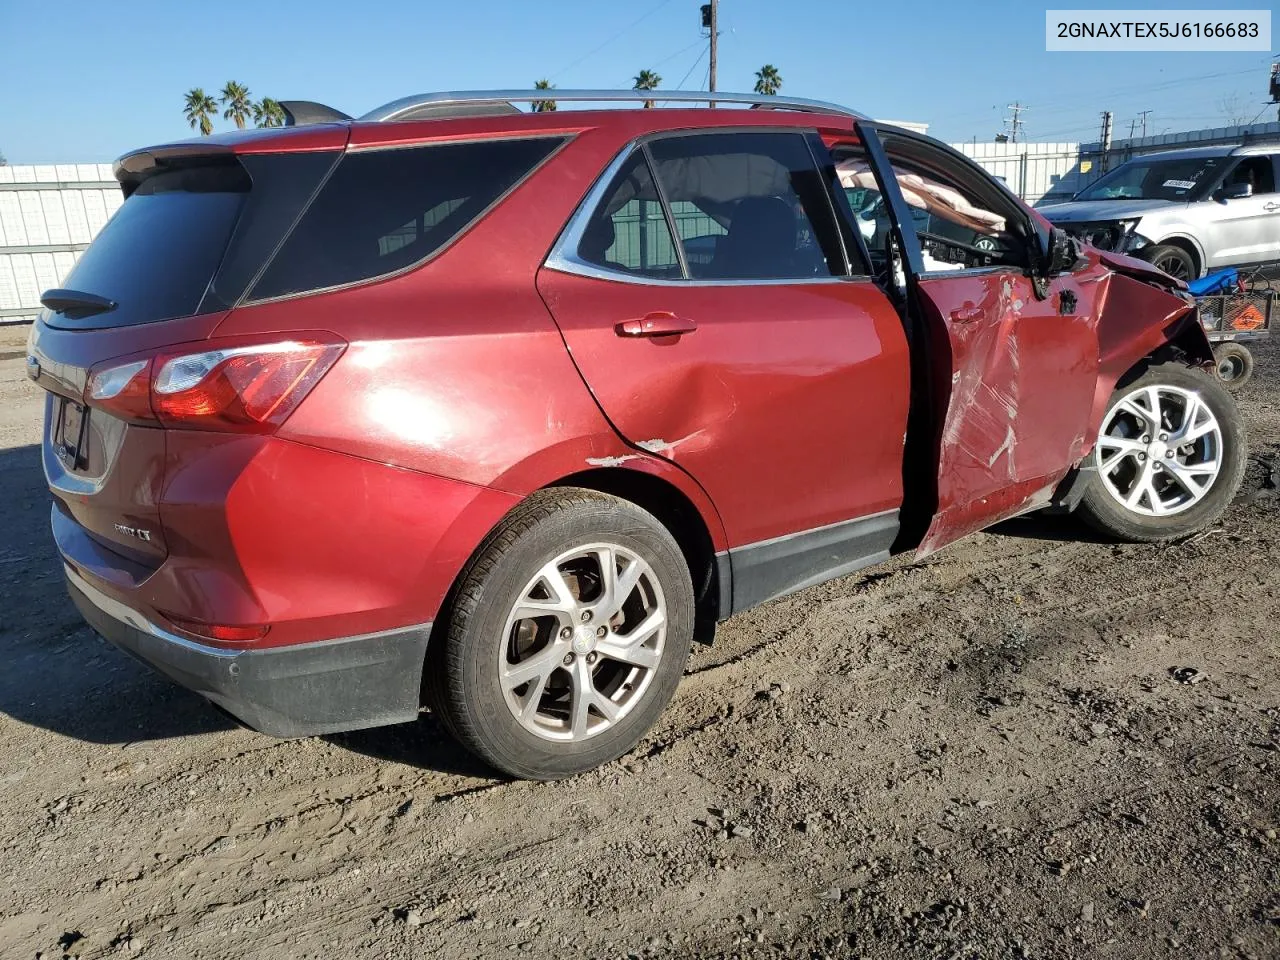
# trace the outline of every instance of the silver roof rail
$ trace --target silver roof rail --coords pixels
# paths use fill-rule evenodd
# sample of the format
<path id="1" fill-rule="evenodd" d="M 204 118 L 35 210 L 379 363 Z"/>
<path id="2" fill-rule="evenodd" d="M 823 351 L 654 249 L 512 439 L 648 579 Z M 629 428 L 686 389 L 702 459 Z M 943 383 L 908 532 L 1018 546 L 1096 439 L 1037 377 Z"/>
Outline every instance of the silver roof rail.
<path id="1" fill-rule="evenodd" d="M 610 102 L 653 102 L 739 104 L 760 108 L 831 114 L 862 120 L 868 119 L 865 115 L 833 103 L 807 99 L 767 95 L 697 91 L 575 90 L 504 90 L 437 92 L 405 97 L 385 104 L 359 117 L 359 121 L 374 122 L 413 119 L 415 113 L 421 112 L 423 119 L 444 114 L 439 108 L 470 105 L 492 109 L 495 104 L 528 103 L 540 101 L 605 103 Z"/>

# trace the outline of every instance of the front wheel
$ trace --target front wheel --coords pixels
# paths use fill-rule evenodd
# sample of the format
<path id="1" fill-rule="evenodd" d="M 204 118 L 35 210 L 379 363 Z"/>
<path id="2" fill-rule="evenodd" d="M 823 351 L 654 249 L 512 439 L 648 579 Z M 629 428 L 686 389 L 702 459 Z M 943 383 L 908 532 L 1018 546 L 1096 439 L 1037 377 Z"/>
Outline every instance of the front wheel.
<path id="1" fill-rule="evenodd" d="M 1169 363 L 1151 367 L 1145 373 L 1117 388 L 1110 400 L 1092 457 L 1092 471 L 1078 511 L 1087 522 L 1112 537 L 1133 542 L 1155 542 L 1179 538 L 1205 528 L 1223 514 L 1240 486 L 1247 461 L 1247 439 L 1243 422 L 1232 396 L 1208 373 L 1181 364 Z"/>
<path id="2" fill-rule="evenodd" d="M 1192 255 L 1178 245 L 1162 244 L 1149 247 L 1141 251 L 1140 256 L 1169 275 L 1185 281 L 1193 280 L 1200 274 Z"/>
<path id="3" fill-rule="evenodd" d="M 549 780 L 587 771 L 631 751 L 662 711 L 685 670 L 696 618 L 692 581 L 684 556 L 672 536 L 656 518 L 630 502 L 584 489 L 545 490 L 526 501 L 491 535 L 463 575 L 453 601 L 448 631 L 433 647 L 426 666 L 430 700 L 446 726 L 463 745 L 501 771 L 517 778 Z"/>

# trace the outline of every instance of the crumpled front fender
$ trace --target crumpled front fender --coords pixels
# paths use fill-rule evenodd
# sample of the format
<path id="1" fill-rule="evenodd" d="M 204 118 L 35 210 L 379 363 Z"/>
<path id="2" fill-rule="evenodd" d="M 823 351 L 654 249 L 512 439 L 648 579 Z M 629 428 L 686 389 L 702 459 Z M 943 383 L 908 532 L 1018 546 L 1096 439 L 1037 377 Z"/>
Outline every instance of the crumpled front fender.
<path id="1" fill-rule="evenodd" d="M 1178 355 L 1191 365 L 1206 367 L 1213 363 L 1212 348 L 1199 321 L 1195 300 L 1187 291 L 1187 285 L 1142 260 L 1120 254 L 1098 252 L 1099 261 L 1112 272 L 1101 281 L 1105 286 L 1098 300 L 1099 373 L 1087 442 L 1091 450 L 1106 411 L 1106 406 L 1119 381 L 1148 358 L 1157 357 L 1165 350 L 1172 356 Z"/>

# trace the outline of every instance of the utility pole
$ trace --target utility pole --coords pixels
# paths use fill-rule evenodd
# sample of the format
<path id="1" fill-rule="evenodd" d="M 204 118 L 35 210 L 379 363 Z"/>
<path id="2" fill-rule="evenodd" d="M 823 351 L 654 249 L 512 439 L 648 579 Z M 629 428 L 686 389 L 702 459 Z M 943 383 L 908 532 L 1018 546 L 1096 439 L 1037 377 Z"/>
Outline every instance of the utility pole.
<path id="1" fill-rule="evenodd" d="M 1027 108 L 1019 102 L 1016 102 L 1007 106 L 1012 112 L 1012 116 L 1005 119 L 1010 131 L 1009 142 L 1017 143 L 1023 122 L 1020 118 L 1021 113 Z"/>
<path id="2" fill-rule="evenodd" d="M 708 31 L 709 39 L 709 92 L 716 92 L 717 68 L 718 31 L 718 0 L 712 0 L 701 6 L 701 17 L 703 29 Z M 713 99 L 709 105 L 714 108 L 716 104 Z"/>
<path id="3" fill-rule="evenodd" d="M 1129 138 L 1130 140 L 1134 139 L 1135 135 L 1136 126 L 1138 121 L 1135 119 L 1131 119 L 1131 122 Z"/>
<path id="4" fill-rule="evenodd" d="M 1272 64 L 1271 69 L 1269 87 L 1269 92 L 1272 104 L 1278 105 L 1277 120 L 1280 120 L 1280 57 L 1276 62 Z"/>
<path id="5" fill-rule="evenodd" d="M 1147 116 L 1154 111 L 1151 110 L 1145 110 L 1140 112 L 1141 122 L 1141 134 L 1144 139 L 1147 135 Z"/>
<path id="6" fill-rule="evenodd" d="M 1101 114 L 1102 124 L 1100 140 L 1101 150 L 1100 168 L 1101 172 L 1106 172 L 1109 164 L 1109 154 L 1111 150 L 1113 130 L 1113 112 L 1105 111 Z"/>

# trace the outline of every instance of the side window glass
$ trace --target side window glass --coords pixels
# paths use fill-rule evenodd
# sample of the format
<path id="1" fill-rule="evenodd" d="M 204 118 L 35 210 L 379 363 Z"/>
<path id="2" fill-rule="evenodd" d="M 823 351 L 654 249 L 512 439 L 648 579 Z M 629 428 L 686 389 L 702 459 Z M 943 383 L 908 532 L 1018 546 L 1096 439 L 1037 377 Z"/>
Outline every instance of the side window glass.
<path id="1" fill-rule="evenodd" d="M 1253 195 L 1275 193 L 1273 162 L 1271 157 L 1265 156 L 1247 158 L 1239 163 L 1226 180 L 1226 185 L 1247 184 L 1251 186 Z"/>
<path id="2" fill-rule="evenodd" d="M 307 292 L 372 279 L 412 267 L 454 240 L 563 142 L 558 138 L 459 142 L 395 149 L 359 151 L 345 154 L 250 294 L 254 300 Z"/>
<path id="3" fill-rule="evenodd" d="M 577 254 L 582 261 L 611 271 L 661 279 L 680 279 L 682 275 L 676 248 L 651 175 L 643 154 L 637 150 L 616 176 L 599 208 L 592 213 L 580 239 Z"/>
<path id="4" fill-rule="evenodd" d="M 763 132 L 706 134 L 658 139 L 649 145 L 660 183 L 671 208 L 691 276 L 696 279 L 802 279 L 845 275 L 844 255 L 825 185 L 802 134 Z"/>
<path id="5" fill-rule="evenodd" d="M 868 162 L 863 155 L 859 154 L 845 159 L 838 163 L 836 168 L 839 185 L 849 203 L 855 226 L 866 245 L 877 268 L 883 265 L 891 224 L 889 213 Z"/>
<path id="6" fill-rule="evenodd" d="M 912 215 L 912 224 L 920 244 L 926 272 L 943 271 L 994 265 L 1025 266 L 1027 257 L 1025 246 L 1011 231 L 1004 212 L 990 209 L 970 191 L 935 173 L 893 159 L 893 170 Z M 872 250 L 883 249 L 889 226 L 889 214 L 877 192 L 874 203 L 866 206 L 858 216 L 860 229 Z M 843 186 L 848 190 L 864 186 L 874 189 L 874 179 L 865 160 L 855 158 L 840 162 L 838 172 Z"/>

